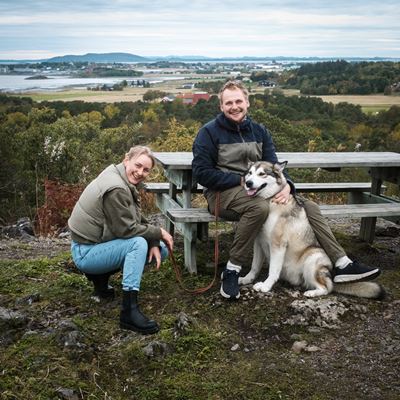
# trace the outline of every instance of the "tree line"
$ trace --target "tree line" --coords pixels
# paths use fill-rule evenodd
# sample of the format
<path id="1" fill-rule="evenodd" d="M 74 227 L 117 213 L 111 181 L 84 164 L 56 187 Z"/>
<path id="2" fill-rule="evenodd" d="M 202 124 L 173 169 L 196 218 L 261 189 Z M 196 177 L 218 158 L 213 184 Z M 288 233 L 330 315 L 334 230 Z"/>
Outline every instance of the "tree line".
<path id="1" fill-rule="evenodd" d="M 361 62 L 353 63 L 342 60 L 336 60 L 338 61 L 310 63 L 304 64 L 298 69 L 285 72 L 282 76 L 282 83 L 285 87 L 299 89 L 302 94 L 317 95 L 352 94 L 359 94 L 359 95 L 380 93 L 391 94 L 396 91 L 400 91 L 398 84 L 400 81 L 400 62 Z"/>
<path id="2" fill-rule="evenodd" d="M 21 216 L 34 216 L 35 210 L 44 202 L 44 183 L 46 179 L 55 180 L 69 184 L 86 184 L 110 163 L 117 163 L 129 147 L 136 144 L 146 144 L 159 151 L 191 151 L 191 145 L 200 126 L 216 116 L 220 110 L 217 96 L 212 96 L 208 102 L 202 100 L 193 106 L 183 104 L 179 98 L 171 102 L 147 102 L 91 103 L 79 101 L 63 102 L 59 101 L 37 103 L 28 98 L 22 98 L 0 95 L 0 217 L 2 221 L 12 221 Z M 334 105 L 317 98 L 292 96 L 286 97 L 278 93 L 250 95 L 250 113 L 253 118 L 270 129 L 278 151 L 352 151 L 357 147 L 364 151 L 400 151 L 400 107 L 393 107 L 376 115 L 365 115 L 360 107 L 345 103 Z M 301 178 L 302 171 L 295 172 Z"/>

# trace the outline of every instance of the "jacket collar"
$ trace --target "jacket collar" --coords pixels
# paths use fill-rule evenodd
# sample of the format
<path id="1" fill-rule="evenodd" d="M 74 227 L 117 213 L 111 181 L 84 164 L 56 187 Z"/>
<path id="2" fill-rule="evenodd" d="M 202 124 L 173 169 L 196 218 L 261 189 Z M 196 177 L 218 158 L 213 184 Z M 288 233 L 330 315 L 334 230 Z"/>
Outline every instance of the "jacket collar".
<path id="1" fill-rule="evenodd" d="M 144 187 L 144 184 L 142 182 L 137 185 L 134 185 L 130 183 L 127 177 L 124 164 L 121 162 L 115 166 L 119 173 L 121 177 L 127 185 L 131 191 L 133 193 L 136 195 L 138 194 L 138 190 L 139 190 Z"/>
<path id="2" fill-rule="evenodd" d="M 217 117 L 216 119 L 217 123 L 224 127 L 225 129 L 236 132 L 240 131 L 241 132 L 251 131 L 251 118 L 247 115 L 245 118 L 242 122 L 238 124 L 228 118 L 223 114 L 225 113 L 220 113 Z"/>

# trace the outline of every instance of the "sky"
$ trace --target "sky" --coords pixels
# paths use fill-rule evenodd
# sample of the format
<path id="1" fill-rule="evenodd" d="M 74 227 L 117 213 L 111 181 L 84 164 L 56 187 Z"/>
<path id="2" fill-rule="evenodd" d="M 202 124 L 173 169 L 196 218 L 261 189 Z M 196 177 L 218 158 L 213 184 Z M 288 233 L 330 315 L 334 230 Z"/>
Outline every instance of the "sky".
<path id="1" fill-rule="evenodd" d="M 319 57 L 400 57 L 400 9 L 399 0 L 330 0 L 283 0 L 277 1 L 259 0 L 90 0 L 0 0 L 0 59 L 40 59 L 69 54 L 124 52 L 142 56 L 195 55 L 214 57 L 268 56 Z"/>

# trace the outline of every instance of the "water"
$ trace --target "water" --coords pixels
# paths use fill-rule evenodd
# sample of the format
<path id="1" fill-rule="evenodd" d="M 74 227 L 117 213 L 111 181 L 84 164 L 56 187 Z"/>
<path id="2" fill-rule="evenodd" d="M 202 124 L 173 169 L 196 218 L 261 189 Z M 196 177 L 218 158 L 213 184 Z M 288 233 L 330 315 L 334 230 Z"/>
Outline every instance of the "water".
<path id="1" fill-rule="evenodd" d="M 133 78 L 133 77 L 93 78 L 73 78 L 66 76 L 51 76 L 47 79 L 39 80 L 26 80 L 27 77 L 32 75 L 0 75 L 0 91 L 7 92 L 44 91 L 55 91 L 65 89 L 65 88 L 86 90 L 87 86 L 93 86 L 107 84 L 112 85 L 120 82 L 126 79 L 128 82 L 133 80 L 142 79 L 151 83 L 158 83 L 167 80 L 177 80 L 184 79 L 184 77 L 159 77 L 150 79 L 141 77 Z"/>

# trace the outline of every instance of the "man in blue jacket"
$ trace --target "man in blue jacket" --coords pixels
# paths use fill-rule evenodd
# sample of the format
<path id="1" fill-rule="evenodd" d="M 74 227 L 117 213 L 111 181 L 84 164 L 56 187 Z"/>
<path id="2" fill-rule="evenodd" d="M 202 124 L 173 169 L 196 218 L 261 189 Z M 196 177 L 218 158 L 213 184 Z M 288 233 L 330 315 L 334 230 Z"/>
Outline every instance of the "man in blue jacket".
<path id="1" fill-rule="evenodd" d="M 268 206 L 264 199 L 257 197 L 249 197 L 243 187 L 243 177 L 248 167 L 249 163 L 262 160 L 274 163 L 278 161 L 270 132 L 261 125 L 254 122 L 247 115 L 249 104 L 248 93 L 242 83 L 237 81 L 228 81 L 222 88 L 219 94 L 221 114 L 200 129 L 193 145 L 193 173 L 198 182 L 206 188 L 205 195 L 211 212 L 215 212 L 216 192 L 220 193 L 219 212 L 221 216 L 236 217 L 239 221 L 237 225 L 226 268 L 223 272 L 220 292 L 223 297 L 237 300 L 240 296 L 238 280 L 241 269 L 253 248 L 254 241 L 268 214 Z M 336 240 L 327 222 L 321 213 L 317 204 L 305 199 L 304 205 L 309 220 L 319 242 L 328 255 L 335 267 L 334 282 L 346 282 L 373 279 L 381 273 L 378 268 L 371 268 L 356 261 L 349 259 L 344 250 Z M 295 185 L 288 178 L 288 183 L 281 192 L 275 196 L 274 201 L 278 203 L 287 203 L 290 194 L 295 192 Z"/>

